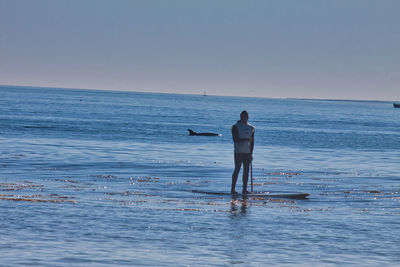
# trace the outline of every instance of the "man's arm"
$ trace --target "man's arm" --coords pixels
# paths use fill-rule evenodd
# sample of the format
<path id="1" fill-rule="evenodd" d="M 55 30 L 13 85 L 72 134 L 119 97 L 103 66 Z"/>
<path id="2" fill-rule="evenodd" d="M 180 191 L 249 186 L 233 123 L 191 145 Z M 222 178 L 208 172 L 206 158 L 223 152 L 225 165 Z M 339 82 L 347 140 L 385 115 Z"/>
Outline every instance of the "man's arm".
<path id="1" fill-rule="evenodd" d="M 251 154 L 253 154 L 254 144 L 254 131 L 251 138 L 250 148 Z"/>

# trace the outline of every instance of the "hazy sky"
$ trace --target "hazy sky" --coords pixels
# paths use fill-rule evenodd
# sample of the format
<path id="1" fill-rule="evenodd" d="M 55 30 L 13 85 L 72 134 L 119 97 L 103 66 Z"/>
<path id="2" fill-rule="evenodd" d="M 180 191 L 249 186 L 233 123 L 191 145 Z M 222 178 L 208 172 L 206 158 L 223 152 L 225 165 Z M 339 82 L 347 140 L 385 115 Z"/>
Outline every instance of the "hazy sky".
<path id="1" fill-rule="evenodd" d="M 0 0 L 0 84 L 78 88 L 185 93 L 201 93 L 205 90 L 209 94 L 271 97 L 400 100 L 400 0 L 394 0 L 168 0 Z"/>

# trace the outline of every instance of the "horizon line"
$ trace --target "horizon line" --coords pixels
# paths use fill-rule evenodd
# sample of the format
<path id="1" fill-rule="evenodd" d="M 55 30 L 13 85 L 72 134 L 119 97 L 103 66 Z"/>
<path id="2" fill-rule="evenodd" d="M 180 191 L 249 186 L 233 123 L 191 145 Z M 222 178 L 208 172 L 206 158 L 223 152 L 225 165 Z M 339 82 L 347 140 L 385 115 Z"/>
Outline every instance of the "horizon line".
<path id="1" fill-rule="evenodd" d="M 46 86 L 24 85 L 20 85 L 0 84 L 0 87 L 11 87 L 34 88 L 54 89 L 69 90 L 79 90 L 94 91 L 117 92 L 145 93 L 154 94 L 191 95 L 199 95 L 206 97 L 210 96 L 227 97 L 235 97 L 250 98 L 273 99 L 301 100 L 314 101 L 342 101 L 365 102 L 389 102 L 393 103 L 396 102 L 400 102 L 395 100 L 388 100 L 366 99 L 358 99 L 324 98 L 319 98 L 297 97 L 277 97 L 255 96 L 228 95 L 211 94 L 203 95 L 204 91 L 205 90 L 199 90 L 203 92 L 203 93 L 184 93 L 164 92 L 152 91 L 150 92 L 146 91 L 142 91 L 118 89 L 110 89 L 88 88 L 78 88 L 60 87 Z"/>

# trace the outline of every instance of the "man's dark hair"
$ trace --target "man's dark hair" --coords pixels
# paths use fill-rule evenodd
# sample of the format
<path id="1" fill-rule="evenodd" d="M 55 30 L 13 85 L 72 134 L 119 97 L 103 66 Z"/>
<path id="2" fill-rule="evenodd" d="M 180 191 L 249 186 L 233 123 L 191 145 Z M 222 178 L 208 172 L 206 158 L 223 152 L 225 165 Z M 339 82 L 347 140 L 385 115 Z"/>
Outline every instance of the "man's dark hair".
<path id="1" fill-rule="evenodd" d="M 240 116 L 242 119 L 242 116 L 246 116 L 248 119 L 249 116 L 247 111 L 245 110 L 241 112 Z"/>

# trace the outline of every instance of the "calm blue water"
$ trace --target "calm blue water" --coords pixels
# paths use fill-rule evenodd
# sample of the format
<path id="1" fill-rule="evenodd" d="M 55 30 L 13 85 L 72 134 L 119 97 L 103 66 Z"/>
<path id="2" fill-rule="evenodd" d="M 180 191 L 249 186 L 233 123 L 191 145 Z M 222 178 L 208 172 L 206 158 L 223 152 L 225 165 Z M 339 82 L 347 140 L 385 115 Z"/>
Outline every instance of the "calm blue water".
<path id="1" fill-rule="evenodd" d="M 393 108 L 390 102 L 329 101 L 282 99 L 268 99 L 138 93 L 14 87 L 0 86 L 0 265 L 9 266 L 230 266 L 304 265 L 327 266 L 400 266 L 400 261 L 400 111 Z M 282 192 L 307 192 L 311 194 L 309 200 L 259 199 L 236 199 L 192 193 L 190 190 L 229 191 L 233 166 L 233 148 L 229 127 L 235 123 L 243 109 L 249 110 L 250 121 L 256 128 L 253 170 L 255 191 Z M 188 137 L 188 128 L 198 131 L 222 133 L 220 137 Z M 239 177 L 237 190 L 241 190 L 241 181 Z"/>

